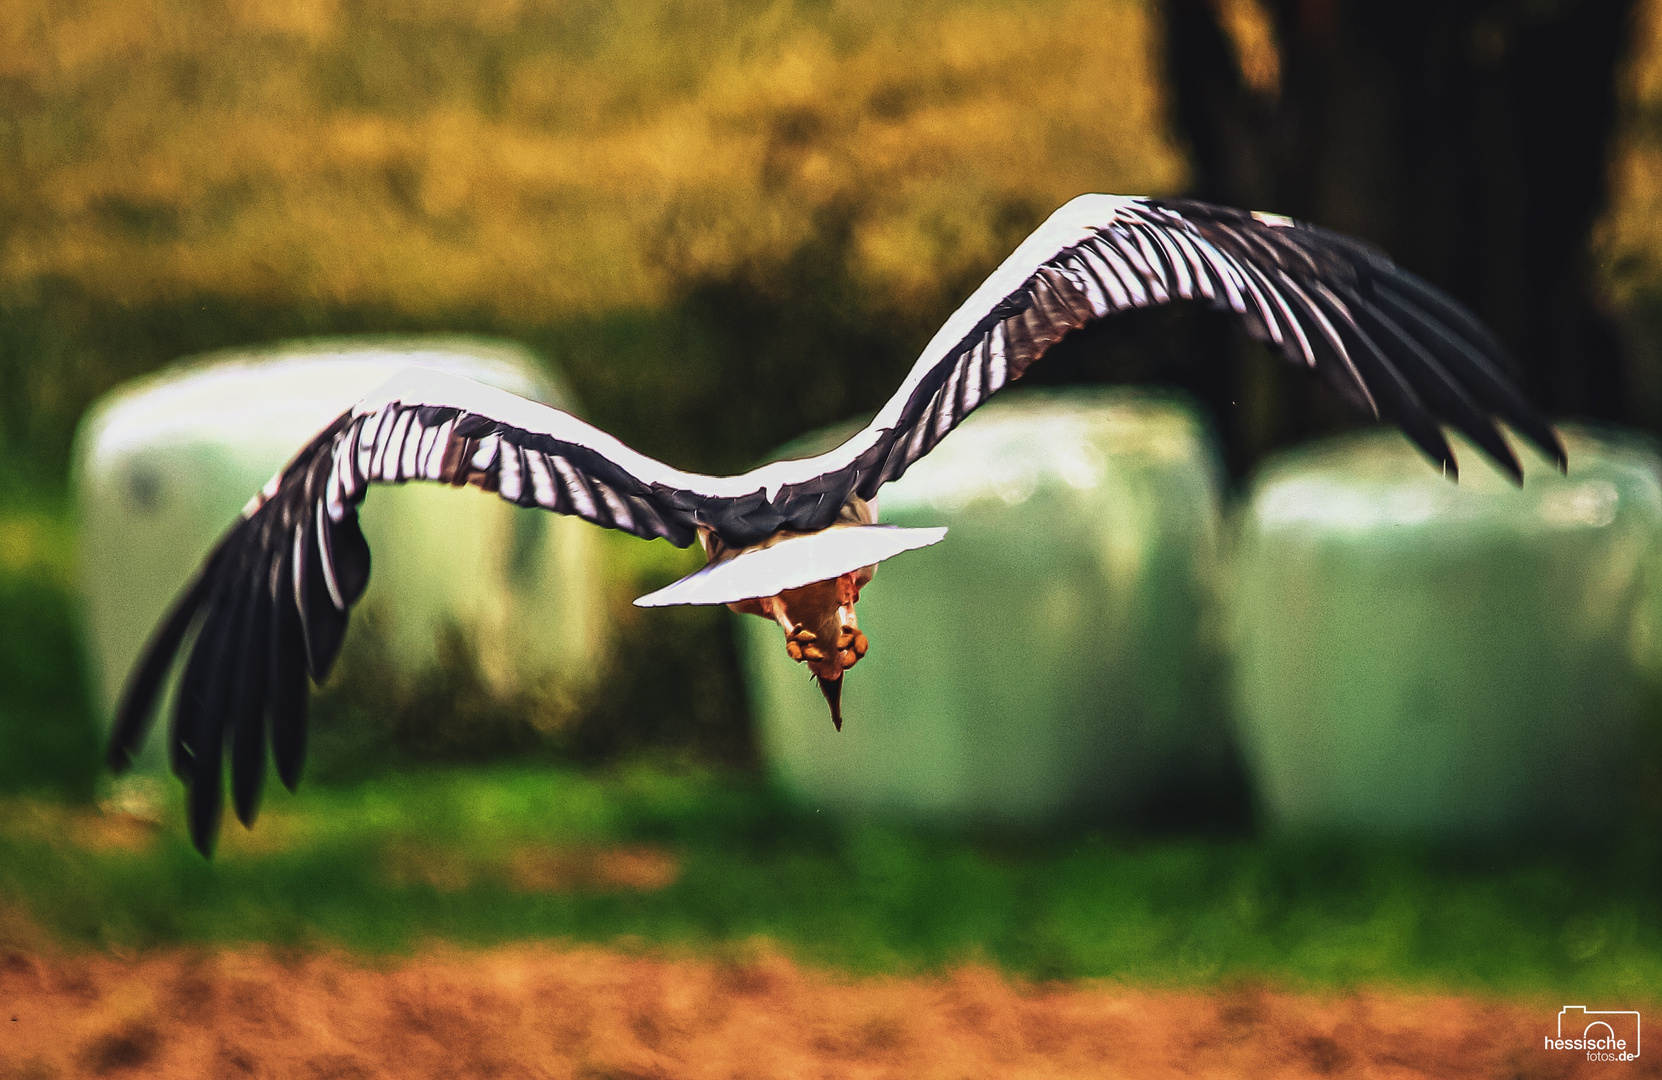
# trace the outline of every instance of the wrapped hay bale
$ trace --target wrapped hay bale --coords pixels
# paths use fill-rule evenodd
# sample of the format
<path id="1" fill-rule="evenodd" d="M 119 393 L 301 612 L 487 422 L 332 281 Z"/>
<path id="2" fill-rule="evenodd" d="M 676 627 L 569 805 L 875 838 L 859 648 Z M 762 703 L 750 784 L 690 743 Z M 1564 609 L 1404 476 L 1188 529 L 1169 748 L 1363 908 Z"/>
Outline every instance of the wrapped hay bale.
<path id="1" fill-rule="evenodd" d="M 1263 805 L 1273 822 L 1288 828 L 1470 840 L 1535 832 L 1582 833 L 1610 826 L 1622 812 L 1637 719 L 1635 629 L 1646 563 L 1653 559 L 1662 519 L 1659 461 L 1649 446 L 1615 435 L 1567 431 L 1568 476 L 1530 457 L 1523 488 L 1516 488 L 1468 446 L 1458 486 L 1441 477 L 1395 432 L 1378 430 L 1289 455 L 1262 472 L 1242 513 L 1236 567 L 1235 712 Z"/>
<path id="2" fill-rule="evenodd" d="M 117 389 L 88 412 L 78 434 L 73 479 L 81 525 L 80 578 L 85 600 L 87 642 L 96 695 L 108 722 L 130 666 L 163 613 L 249 498 L 319 430 L 398 370 L 414 365 L 438 368 L 568 409 L 570 397 L 523 348 L 472 338 L 318 339 L 267 350 L 214 354 Z M 353 707 L 373 713 L 379 703 L 408 705 L 441 684 L 465 681 L 473 697 L 556 703 L 579 692 L 604 645 L 596 530 L 583 522 L 510 506 L 489 493 L 430 484 L 378 487 L 364 503 L 360 520 L 373 552 L 370 587 L 352 620 L 334 682 L 357 678 Z M 136 770 L 143 776 L 163 773 L 168 705 L 166 701 Z M 344 736 L 362 752 L 385 733 L 366 720 Z M 463 743 L 480 733 L 450 731 L 446 736 Z"/>
<path id="3" fill-rule="evenodd" d="M 836 733 L 803 668 L 785 657 L 778 628 L 758 618 L 740 617 L 743 651 L 765 756 L 786 787 L 807 803 L 848 811 L 890 812 L 945 823 L 1027 826 L 1083 811 L 1130 815 L 1164 793 L 1205 783 L 1221 762 L 1225 738 L 1212 612 L 1218 520 L 1217 472 L 1211 446 L 1190 409 L 1168 397 L 1119 391 L 1013 394 L 981 409 L 878 497 L 883 523 L 951 528 L 944 542 L 885 562 L 857 608 L 872 650 L 847 677 L 844 730 Z"/>

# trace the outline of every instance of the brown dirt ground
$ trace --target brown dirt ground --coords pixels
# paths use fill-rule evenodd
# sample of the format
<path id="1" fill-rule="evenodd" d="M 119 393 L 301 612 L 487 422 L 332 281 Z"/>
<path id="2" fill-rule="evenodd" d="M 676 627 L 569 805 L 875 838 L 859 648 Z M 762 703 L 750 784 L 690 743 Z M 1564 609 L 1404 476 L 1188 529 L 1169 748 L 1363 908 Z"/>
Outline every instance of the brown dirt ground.
<path id="1" fill-rule="evenodd" d="M 659 1078 L 862 1077 L 1483 1077 L 1662 1076 L 1662 1053 L 1628 1064 L 1589 1064 L 1580 1053 L 1543 1050 L 1542 1037 L 1555 1029 L 1555 1006 L 1379 991 L 1313 997 L 1246 985 L 1211 992 L 1134 989 L 1110 983 L 1027 984 L 975 966 L 932 977 L 852 979 L 805 969 L 759 947 L 746 959 L 657 958 L 595 948 L 517 946 L 478 952 L 443 949 L 377 965 L 341 954 L 177 951 L 132 956 L 0 952 L 0 1080 L 95 1076 L 370 1078 L 461 1077 Z"/>

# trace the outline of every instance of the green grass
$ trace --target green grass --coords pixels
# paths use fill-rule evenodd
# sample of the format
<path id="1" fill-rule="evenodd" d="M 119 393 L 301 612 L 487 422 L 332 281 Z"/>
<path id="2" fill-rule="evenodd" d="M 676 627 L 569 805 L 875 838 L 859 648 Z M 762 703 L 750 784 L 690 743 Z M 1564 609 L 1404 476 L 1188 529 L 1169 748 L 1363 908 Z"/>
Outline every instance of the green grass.
<path id="1" fill-rule="evenodd" d="M 1083 831 L 1022 839 L 940 836 L 895 824 L 844 823 L 789 807 L 752 776 L 636 763 L 601 773 L 509 767 L 390 776 L 344 787 L 303 787 L 298 797 L 277 794 L 249 841 L 230 835 L 215 861 L 204 861 L 187 846 L 176 806 L 147 852 L 95 851 L 70 842 L 65 810 L 15 799 L 0 813 L 0 902 L 64 945 L 111 948 L 259 942 L 397 953 L 436 938 L 472 946 L 533 938 L 721 952 L 764 937 L 803 961 L 859 972 L 921 971 L 973 959 L 1039 978 L 1108 977 L 1155 985 L 1205 985 L 1247 977 L 1318 989 L 1380 983 L 1546 997 L 1635 1000 L 1662 985 L 1662 869 L 1654 843 L 1597 850 L 1475 855 L 1392 846 L 1182 837 L 1131 839 Z M 657 891 L 526 893 L 485 875 L 459 891 L 398 884 L 386 871 L 386 853 L 415 846 L 488 855 L 534 844 L 661 844 L 681 862 L 678 880 Z"/>

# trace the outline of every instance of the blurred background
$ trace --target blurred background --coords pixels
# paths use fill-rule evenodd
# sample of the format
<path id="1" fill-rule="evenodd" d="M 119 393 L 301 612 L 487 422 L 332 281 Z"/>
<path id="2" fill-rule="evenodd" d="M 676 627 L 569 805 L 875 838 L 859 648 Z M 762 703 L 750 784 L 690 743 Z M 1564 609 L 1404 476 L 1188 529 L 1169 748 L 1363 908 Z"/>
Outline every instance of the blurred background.
<path id="1" fill-rule="evenodd" d="M 644 452 L 693 471 L 742 471 L 795 438 L 874 413 L 945 315 L 1051 210 L 1079 192 L 1187 195 L 1291 215 L 1366 238 L 1473 307 L 1514 350 L 1530 397 L 1554 418 L 1579 422 L 1626 472 L 1596 481 L 1644 503 L 1657 482 L 1648 437 L 1662 432 L 1662 4 L 1654 0 L 1071 0 L 688 2 L 680 0 L 127 0 L 68 4 L 15 0 L 0 7 L 0 784 L 12 822 L 0 896 L 62 936 L 113 943 L 319 934 L 374 945 L 432 932 L 486 940 L 525 934 L 720 940 L 763 932 L 856 967 L 934 963 L 974 950 L 1020 970 L 1058 975 L 1278 972 L 1319 980 L 1382 977 L 1544 990 L 1662 986 L 1655 769 L 1603 821 L 1598 842 L 1508 834 L 1475 862 L 1421 837 L 1278 840 L 1223 717 L 1230 615 L 1202 611 L 1195 665 L 1159 676 L 1216 691 L 1173 706 L 1220 748 L 1199 790 L 1155 792 L 1109 818 L 1066 814 L 1037 832 L 830 818 L 769 780 L 792 751 L 757 718 L 777 698 L 725 610 L 635 611 L 629 600 L 696 567 L 697 555 L 599 534 L 589 559 L 605 630 L 579 687 L 508 686 L 481 669 L 476 642 L 442 624 L 432 666 L 412 688 L 391 693 L 371 647 L 354 654 L 317 704 L 308 797 L 275 796 L 262 827 L 200 866 L 167 816 L 153 848 L 107 837 L 82 811 L 102 795 L 99 689 L 86 649 L 72 461 L 78 422 L 111 389 L 186 356 L 334 335 L 466 334 L 516 345 L 586 418 Z M 1160 383 L 1180 401 L 1205 558 L 1224 560 L 1263 517 L 1239 514 L 1272 455 L 1358 426 L 1325 390 L 1206 312 L 1178 307 L 1123 317 L 1068 339 L 1028 377 L 1036 387 Z M 683 861 L 678 885 L 655 898 L 501 902 L 488 872 L 453 868 L 464 839 L 516 834 L 664 844 Z M 450 856 L 411 855 L 371 886 L 358 879 L 363 852 L 450 836 Z M 1641 680 L 1619 707 L 1645 719 L 1620 756 L 1653 763 L 1656 714 Z M 322 879 L 348 881 L 362 900 L 302 910 Z M 1501 588 L 1532 562 L 1501 544 L 1489 555 Z M 442 901 L 477 886 L 495 899 L 489 915 Z M 1380 644 L 1363 636 L 1333 662 L 1342 673 Z M 1251 577 L 1264 613 L 1280 621 L 1274 587 Z M 52 903 L 73 884 L 84 899 L 72 916 Z M 1513 616 L 1552 624 L 1567 607 Z"/>

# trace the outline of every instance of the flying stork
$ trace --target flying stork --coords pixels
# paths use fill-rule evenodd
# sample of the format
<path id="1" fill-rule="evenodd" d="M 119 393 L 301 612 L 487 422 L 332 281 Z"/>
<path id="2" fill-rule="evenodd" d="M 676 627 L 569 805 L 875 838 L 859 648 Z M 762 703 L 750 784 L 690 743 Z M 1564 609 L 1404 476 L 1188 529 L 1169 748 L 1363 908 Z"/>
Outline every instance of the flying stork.
<path id="1" fill-rule="evenodd" d="M 1457 467 L 1442 426 L 1461 431 L 1520 483 L 1521 468 L 1494 421 L 1507 423 L 1564 468 L 1563 446 L 1513 382 L 1505 350 L 1488 330 L 1453 300 L 1360 241 L 1286 218 L 1190 201 L 1092 194 L 1069 201 L 1022 243 L 936 332 L 899 388 L 865 428 L 832 451 L 721 477 L 681 472 L 564 412 L 447 373 L 408 368 L 337 418 L 251 499 L 155 631 L 124 687 L 107 755 L 114 771 L 130 767 L 176 657 L 193 631 L 171 717 L 170 763 L 187 786 L 192 841 L 209 854 L 221 815 L 226 751 L 236 814 L 251 826 L 261 797 L 268 740 L 281 782 L 294 790 L 305 750 L 308 684 L 325 680 L 341 646 L 350 609 L 366 587 L 371 559 L 356 513 L 371 484 L 417 480 L 479 487 L 519 506 L 537 507 L 684 547 L 699 541 L 709 559 L 704 569 L 635 602 L 643 606 L 719 603 L 778 622 L 790 657 L 809 667 L 840 731 L 842 678 L 868 651 L 854 608 L 880 560 L 940 540 L 945 529 L 899 529 L 876 524 L 878 492 L 1071 331 L 1124 310 L 1189 299 L 1234 313 L 1249 333 L 1320 376 L 1373 417 L 1394 422 L 1452 478 Z"/>

